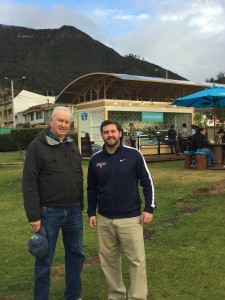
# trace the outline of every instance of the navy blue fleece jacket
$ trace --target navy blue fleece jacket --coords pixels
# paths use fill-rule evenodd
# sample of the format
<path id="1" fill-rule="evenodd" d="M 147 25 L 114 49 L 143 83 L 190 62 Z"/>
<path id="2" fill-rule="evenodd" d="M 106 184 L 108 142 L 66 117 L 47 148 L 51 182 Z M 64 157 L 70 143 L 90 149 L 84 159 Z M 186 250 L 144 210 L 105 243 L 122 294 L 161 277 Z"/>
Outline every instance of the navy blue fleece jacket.
<path id="1" fill-rule="evenodd" d="M 88 195 L 88 216 L 95 216 L 97 207 L 98 207 L 98 213 L 105 217 L 113 219 L 116 218 L 127 218 L 137 216 L 141 214 L 141 207 L 142 201 L 138 190 L 139 183 L 143 187 L 143 191 L 145 200 L 144 211 L 152 213 L 155 206 L 154 201 L 154 188 L 153 181 L 145 161 L 141 153 L 137 150 L 133 148 L 121 145 L 120 145 L 114 154 L 107 153 L 104 146 L 102 150 L 93 155 L 89 163 L 88 174 L 88 185 L 87 189 Z"/>

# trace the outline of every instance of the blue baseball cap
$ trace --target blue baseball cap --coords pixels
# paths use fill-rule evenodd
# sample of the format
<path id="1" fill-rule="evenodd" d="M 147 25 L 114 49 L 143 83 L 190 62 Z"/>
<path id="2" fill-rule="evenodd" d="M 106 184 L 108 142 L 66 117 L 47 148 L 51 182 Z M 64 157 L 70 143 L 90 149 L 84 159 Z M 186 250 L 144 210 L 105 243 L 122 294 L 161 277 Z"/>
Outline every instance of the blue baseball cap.
<path id="1" fill-rule="evenodd" d="M 46 231 L 44 227 L 42 225 L 40 229 L 40 230 L 33 235 L 28 241 L 28 251 L 33 255 L 36 257 L 41 258 L 45 256 L 48 252 L 48 243 Z"/>

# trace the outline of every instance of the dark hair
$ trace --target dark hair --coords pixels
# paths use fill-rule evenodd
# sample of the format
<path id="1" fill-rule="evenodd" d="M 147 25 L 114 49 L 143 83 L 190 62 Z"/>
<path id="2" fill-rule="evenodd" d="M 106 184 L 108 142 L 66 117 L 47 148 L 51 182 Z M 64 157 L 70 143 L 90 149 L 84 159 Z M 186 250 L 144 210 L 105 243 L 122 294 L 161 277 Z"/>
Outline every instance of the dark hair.
<path id="1" fill-rule="evenodd" d="M 198 125 L 194 125 L 196 126 L 194 128 L 196 133 L 199 133 L 200 131 L 200 129 Z"/>
<path id="2" fill-rule="evenodd" d="M 221 127 L 218 132 L 216 132 L 218 133 L 216 134 L 225 133 L 223 129 Z"/>
<path id="3" fill-rule="evenodd" d="M 200 127 L 199 130 L 199 132 L 201 132 L 206 129 L 202 127 Z"/>
<path id="4" fill-rule="evenodd" d="M 106 120 L 101 123 L 101 127 L 100 128 L 102 134 L 103 130 L 103 127 L 110 125 L 116 125 L 117 129 L 117 130 L 121 132 L 122 131 L 122 127 L 121 126 L 118 122 L 109 120 Z"/>
<path id="5" fill-rule="evenodd" d="M 186 127 L 186 123 L 183 123 L 182 126 L 185 127 Z"/>

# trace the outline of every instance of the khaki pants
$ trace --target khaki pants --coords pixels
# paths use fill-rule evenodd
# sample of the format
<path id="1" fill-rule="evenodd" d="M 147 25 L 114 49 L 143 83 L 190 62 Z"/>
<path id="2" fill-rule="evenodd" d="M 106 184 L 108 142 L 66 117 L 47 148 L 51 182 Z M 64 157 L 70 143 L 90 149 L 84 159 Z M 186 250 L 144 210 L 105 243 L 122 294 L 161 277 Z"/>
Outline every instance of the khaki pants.
<path id="1" fill-rule="evenodd" d="M 116 219 L 108 219 L 98 214 L 97 220 L 97 224 L 99 247 L 99 255 L 102 269 L 105 275 L 108 286 L 108 299 L 114 299 L 119 300 L 126 299 L 126 289 L 123 283 L 122 277 L 121 254 L 121 250 L 124 252 L 129 261 L 130 275 L 130 287 L 128 291 L 128 300 L 147 300 L 147 291 L 146 268 L 145 254 L 143 232 L 143 227 L 140 220 L 140 216 L 132 218 Z"/>

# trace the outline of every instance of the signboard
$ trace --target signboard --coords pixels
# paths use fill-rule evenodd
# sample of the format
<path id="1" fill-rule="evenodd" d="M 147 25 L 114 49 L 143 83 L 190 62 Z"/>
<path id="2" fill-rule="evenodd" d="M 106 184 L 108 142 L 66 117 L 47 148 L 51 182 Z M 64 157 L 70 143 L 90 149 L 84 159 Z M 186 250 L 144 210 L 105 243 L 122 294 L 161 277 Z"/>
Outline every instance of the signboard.
<path id="1" fill-rule="evenodd" d="M 163 113 L 159 112 L 142 112 L 141 115 L 141 121 L 144 122 L 161 122 L 165 121 L 163 119 Z"/>
<path id="2" fill-rule="evenodd" d="M 84 112 L 82 113 L 81 114 L 81 118 L 84 122 L 85 121 L 88 119 L 88 113 Z"/>

